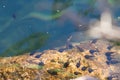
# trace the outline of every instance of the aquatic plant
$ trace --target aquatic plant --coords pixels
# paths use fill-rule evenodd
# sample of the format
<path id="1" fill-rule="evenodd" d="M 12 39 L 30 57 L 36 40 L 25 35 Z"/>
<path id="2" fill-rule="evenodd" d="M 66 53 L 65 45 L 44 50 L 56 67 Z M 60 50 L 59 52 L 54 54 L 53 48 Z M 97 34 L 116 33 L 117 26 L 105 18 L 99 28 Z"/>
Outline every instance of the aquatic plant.
<path id="1" fill-rule="evenodd" d="M 63 12 L 52 15 L 49 15 L 36 12 L 32 12 L 28 14 L 29 15 L 24 17 L 23 16 L 22 21 L 23 19 L 34 18 L 42 20 L 50 20 L 55 19 L 59 17 L 63 14 Z"/>
<path id="2" fill-rule="evenodd" d="M 1 52 L 0 56 L 9 56 L 18 55 L 30 52 L 34 50 L 40 49 L 45 43 L 48 38 L 48 34 L 43 33 L 39 32 L 38 33 L 34 33 L 29 36 L 26 38 L 25 38 L 22 40 L 14 44 L 7 49 L 2 53 Z"/>
<path id="3" fill-rule="evenodd" d="M 115 46 L 120 46 L 120 41 L 116 41 L 110 40 L 111 43 Z"/>

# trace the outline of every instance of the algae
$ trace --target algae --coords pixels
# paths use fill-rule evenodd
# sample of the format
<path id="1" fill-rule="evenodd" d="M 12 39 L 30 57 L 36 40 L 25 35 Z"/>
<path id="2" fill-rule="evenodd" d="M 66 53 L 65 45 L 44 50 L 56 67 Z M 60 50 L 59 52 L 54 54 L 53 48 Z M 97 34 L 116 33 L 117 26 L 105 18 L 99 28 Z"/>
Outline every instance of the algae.
<path id="1" fill-rule="evenodd" d="M 116 40 L 118 41 L 109 40 L 109 42 L 115 46 L 120 46 L 120 41 Z"/>
<path id="2" fill-rule="evenodd" d="M 48 38 L 48 34 L 39 32 L 38 33 L 34 33 L 20 41 L 14 44 L 7 49 L 1 54 L 0 55 L 1 56 L 12 56 L 19 55 L 30 52 L 34 50 L 40 49 L 44 44 L 45 46 L 45 43 Z"/>
<path id="3" fill-rule="evenodd" d="M 0 69 L 0 80 L 31 80 L 29 79 L 35 80 L 37 77 L 36 78 L 37 72 L 35 69 L 31 69 L 24 67 L 23 68 L 20 64 L 19 67 L 17 63 L 17 65 L 13 64 L 1 64 Z"/>
<path id="4" fill-rule="evenodd" d="M 38 69 L 43 69 L 44 66 L 40 66 L 35 64 L 28 64 L 30 65 L 26 66 L 27 68 Z"/>

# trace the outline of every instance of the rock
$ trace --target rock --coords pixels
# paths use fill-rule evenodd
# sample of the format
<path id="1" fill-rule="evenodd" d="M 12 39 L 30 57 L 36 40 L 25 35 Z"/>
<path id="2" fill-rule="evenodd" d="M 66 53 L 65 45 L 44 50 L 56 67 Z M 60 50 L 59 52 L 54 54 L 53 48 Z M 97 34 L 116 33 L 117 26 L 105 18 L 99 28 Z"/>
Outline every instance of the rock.
<path id="1" fill-rule="evenodd" d="M 67 49 L 62 52 L 59 52 L 57 48 L 57 50 L 46 50 L 42 52 L 36 52 L 28 54 L 18 56 L 10 57 L 4 57 L 0 58 L 0 78 L 4 80 L 4 76 L 7 80 L 9 79 L 9 77 L 12 79 L 16 79 L 15 75 L 14 77 L 12 73 L 12 72 L 16 72 L 16 76 L 19 77 L 19 76 L 23 76 L 22 80 L 26 78 L 25 74 L 29 76 L 28 79 L 33 79 L 33 80 L 37 78 L 37 79 L 44 80 L 67 80 L 104 80 L 107 78 L 114 78 L 113 80 L 116 78 L 119 78 L 116 80 L 119 80 L 120 70 L 120 48 L 116 48 L 116 46 L 114 46 L 110 49 L 107 47 L 112 45 L 107 41 L 105 40 L 99 40 L 99 38 L 96 42 L 92 43 L 90 42 L 92 41 L 83 42 L 79 44 L 76 44 L 77 47 L 73 47 L 72 49 Z M 11 64 L 16 66 L 12 66 L 11 68 Z M 12 71 L 9 73 L 8 70 Z M 15 64 L 19 64 L 20 65 L 15 65 Z M 80 50 L 78 49 L 81 48 Z M 25 68 L 25 73 L 24 71 Z M 82 48 L 82 52 L 81 50 Z M 22 74 L 21 72 L 22 70 Z M 34 74 L 35 72 L 35 76 Z M 11 75 L 9 76 L 7 75 Z"/>

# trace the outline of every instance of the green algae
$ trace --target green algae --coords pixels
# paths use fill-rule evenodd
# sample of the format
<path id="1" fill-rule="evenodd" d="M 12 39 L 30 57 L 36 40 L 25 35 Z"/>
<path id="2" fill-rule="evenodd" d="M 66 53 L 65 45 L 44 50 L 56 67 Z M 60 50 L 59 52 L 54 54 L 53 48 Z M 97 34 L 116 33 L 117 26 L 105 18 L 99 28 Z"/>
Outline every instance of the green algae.
<path id="1" fill-rule="evenodd" d="M 51 15 L 44 14 L 36 12 L 32 12 L 28 14 L 29 15 L 22 18 L 22 19 L 35 18 L 36 19 L 47 20 L 51 20 L 59 18 L 64 12 L 63 10 L 62 12 Z"/>
<path id="2" fill-rule="evenodd" d="M 110 40 L 108 41 L 113 44 L 115 46 L 120 46 L 120 41 L 116 41 Z"/>
<path id="3" fill-rule="evenodd" d="M 30 64 L 26 66 L 27 68 L 38 69 L 43 69 L 44 66 L 42 66 L 35 64 Z"/>
<path id="4" fill-rule="evenodd" d="M 12 56 L 19 55 L 30 52 L 34 50 L 40 49 L 44 44 L 45 46 L 45 43 L 48 38 L 49 37 L 47 33 L 43 33 L 39 32 L 38 33 L 34 33 L 20 41 L 14 44 L 7 49 L 1 54 L 0 55 L 1 56 Z"/>
<path id="5" fill-rule="evenodd" d="M 4 63 L 6 64 L 1 64 L 0 67 L 0 80 L 10 80 L 8 79 L 13 80 L 19 80 L 17 79 L 22 80 L 31 80 L 29 79 L 35 80 L 37 75 L 37 71 L 34 69 L 27 68 L 25 67 L 20 66 L 22 65 L 16 64 L 17 65 L 13 64 L 8 64 Z M 19 66 L 18 67 L 18 65 L 19 65 Z"/>
<path id="6" fill-rule="evenodd" d="M 120 46 L 120 42 L 114 42 L 115 45 Z"/>

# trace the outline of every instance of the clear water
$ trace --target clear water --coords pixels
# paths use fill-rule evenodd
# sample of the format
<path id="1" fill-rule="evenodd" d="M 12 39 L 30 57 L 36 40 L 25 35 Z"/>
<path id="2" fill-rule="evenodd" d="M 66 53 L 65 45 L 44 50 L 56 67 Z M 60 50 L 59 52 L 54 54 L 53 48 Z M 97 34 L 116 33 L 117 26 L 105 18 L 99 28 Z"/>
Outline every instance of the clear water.
<path id="1" fill-rule="evenodd" d="M 29 52 L 36 50 L 41 51 L 47 49 L 52 49 L 56 47 L 65 45 L 66 41 L 71 35 L 73 36 L 71 40 L 71 41 L 75 42 L 79 41 L 83 41 L 89 38 L 83 33 L 88 29 L 88 27 L 89 21 L 94 18 L 98 18 L 98 20 L 101 13 L 101 12 L 99 9 L 100 5 L 98 8 L 99 3 L 94 0 L 28 0 L 30 1 L 24 0 L 0 0 L 0 55 L 5 56 L 11 56 L 21 54 L 23 53 L 19 51 L 23 49 L 24 49 L 23 52 L 28 52 L 30 51 L 25 51 L 28 47 L 32 46 L 29 50 L 31 51 Z M 36 41 L 37 37 L 42 37 L 41 36 L 41 34 L 40 34 L 36 37 L 33 37 L 36 39 L 32 39 L 31 35 L 36 33 L 44 33 L 46 37 L 47 34 L 48 36 L 49 37 L 45 40 L 44 45 L 37 45 L 40 47 L 34 48 L 36 46 L 30 45 L 31 43 L 35 44 L 42 43 L 42 41 Z M 108 0 L 108 4 L 113 8 L 111 8 L 115 18 L 119 16 L 119 3 L 117 6 L 116 3 L 112 0 Z M 25 42 L 20 44 L 22 45 L 17 45 L 17 43 L 21 43 L 19 42 L 23 41 Z M 28 38 L 28 36 L 31 41 L 30 42 L 25 38 Z M 16 50 L 17 47 L 19 50 Z M 120 2 L 119 0 L 117 1 Z"/>

